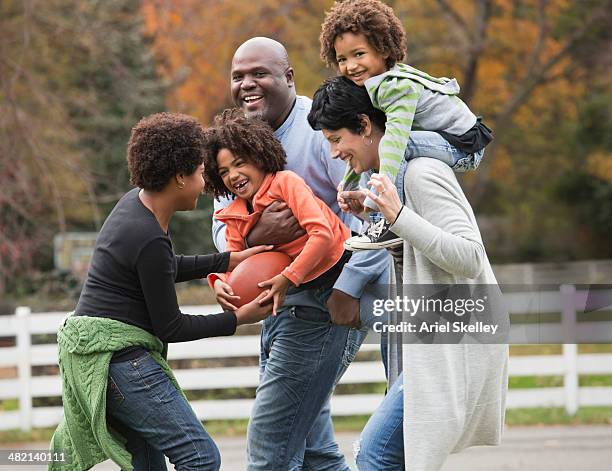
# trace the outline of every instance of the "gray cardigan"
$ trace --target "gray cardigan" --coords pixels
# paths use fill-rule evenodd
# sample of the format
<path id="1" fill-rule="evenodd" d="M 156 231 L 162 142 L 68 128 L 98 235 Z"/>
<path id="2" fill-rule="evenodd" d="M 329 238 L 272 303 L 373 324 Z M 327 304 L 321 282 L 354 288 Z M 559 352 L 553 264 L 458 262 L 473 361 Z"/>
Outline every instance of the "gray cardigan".
<path id="1" fill-rule="evenodd" d="M 504 422 L 507 375 L 508 346 L 488 344 L 419 344 L 403 342 L 402 349 L 404 389 L 404 445 L 406 470 L 415 471 L 439 470 L 449 454 L 473 445 L 497 445 L 501 438 Z M 427 158 L 419 158 L 409 161 L 405 175 L 405 205 L 391 230 L 404 239 L 402 276 L 404 284 L 497 284 L 486 253 L 473 211 L 450 167 L 438 160 Z"/>

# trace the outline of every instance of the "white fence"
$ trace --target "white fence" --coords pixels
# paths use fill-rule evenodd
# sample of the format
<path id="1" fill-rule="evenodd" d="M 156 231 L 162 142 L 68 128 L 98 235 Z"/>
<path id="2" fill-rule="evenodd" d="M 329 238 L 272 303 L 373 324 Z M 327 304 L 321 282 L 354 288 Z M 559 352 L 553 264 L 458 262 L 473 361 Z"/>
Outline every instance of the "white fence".
<path id="1" fill-rule="evenodd" d="M 36 345 L 32 343 L 32 335 L 55 333 L 65 313 L 46 313 L 32 314 L 28 307 L 20 307 L 13 316 L 0 316 L 0 337 L 16 337 L 15 346 L 0 348 L 0 390 L 0 401 L 19 401 L 17 410 L 3 411 L 0 406 L 0 430 L 25 429 L 55 426 L 62 416 L 62 407 L 33 407 L 33 398 L 61 396 L 61 382 L 59 376 L 32 376 L 32 367 L 57 364 L 57 344 Z M 532 389 L 510 389 L 507 404 L 509 408 L 563 407 L 572 415 L 579 406 L 597 406 L 612 405 L 612 387 L 579 387 L 579 375 L 612 375 L 612 354 L 578 354 L 576 344 L 564 344 L 561 355 L 514 356 L 510 358 L 509 371 L 510 376 L 543 376 L 562 375 L 564 379 L 563 387 Z M 591 343 L 612 342 L 612 322 L 576 322 L 576 312 L 584 309 L 587 293 L 575 290 L 574 286 L 564 286 L 560 291 L 529 293 L 518 293 L 504 296 L 512 314 L 561 313 L 561 323 L 546 326 L 554 331 L 575 333 L 578 342 Z M 259 335 L 238 335 L 233 337 L 214 338 L 170 345 L 169 359 L 202 359 L 250 357 L 257 358 L 259 350 Z M 229 367 L 174 369 L 178 380 L 184 390 L 206 390 L 257 386 L 258 370 L 256 366 L 233 366 Z M 228 399 L 192 401 L 194 409 L 200 418 L 207 420 L 245 418 L 249 416 L 253 399 Z M 336 394 L 332 400 L 332 414 L 338 415 L 370 414 L 382 399 L 380 394 Z M 385 382 L 384 371 L 380 361 L 356 361 L 349 367 L 340 384 L 357 384 Z M 203 314 L 217 311 L 217 306 L 184 306 L 185 312 Z M 363 344 L 361 351 L 377 351 L 379 347 L 373 344 Z M 521 335 L 521 325 L 513 325 L 511 334 Z M 12 370 L 16 370 L 16 377 L 1 380 Z"/>

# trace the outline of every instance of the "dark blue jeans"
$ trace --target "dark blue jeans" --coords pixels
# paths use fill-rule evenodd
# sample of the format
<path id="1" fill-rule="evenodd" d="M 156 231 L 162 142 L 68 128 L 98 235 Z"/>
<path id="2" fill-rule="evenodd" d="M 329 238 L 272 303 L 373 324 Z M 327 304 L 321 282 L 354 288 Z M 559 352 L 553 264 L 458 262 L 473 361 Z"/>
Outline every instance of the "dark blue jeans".
<path id="1" fill-rule="evenodd" d="M 186 470 L 215 471 L 220 469 L 220 455 L 217 447 L 202 425 L 187 401 L 176 388 L 170 379 L 153 358 L 147 353 L 133 360 L 110 364 L 107 394 L 107 420 L 110 427 L 118 432 L 127 440 L 126 447 L 132 455 L 132 465 L 136 471 L 147 470 L 166 470 L 165 454 L 178 471 Z"/>

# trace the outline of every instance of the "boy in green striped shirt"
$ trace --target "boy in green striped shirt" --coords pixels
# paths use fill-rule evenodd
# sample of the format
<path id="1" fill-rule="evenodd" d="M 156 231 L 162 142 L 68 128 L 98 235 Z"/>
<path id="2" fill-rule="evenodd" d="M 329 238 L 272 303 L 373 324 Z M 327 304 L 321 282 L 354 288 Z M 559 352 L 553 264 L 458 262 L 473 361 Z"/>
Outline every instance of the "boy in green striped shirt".
<path id="1" fill-rule="evenodd" d="M 385 134 L 379 145 L 380 173 L 385 174 L 396 184 L 400 165 L 405 158 L 428 157 L 440 159 L 457 171 L 465 171 L 477 167 L 483 155 L 484 148 L 492 139 L 491 130 L 482 123 L 458 96 L 460 89 L 456 79 L 436 78 L 401 62 L 406 54 L 405 33 L 401 24 L 391 8 L 378 0 L 336 1 L 324 20 L 320 37 L 321 56 L 328 66 L 336 66 L 340 73 L 358 85 L 365 86 L 375 108 L 384 112 L 387 118 Z M 361 250 L 389 248 L 401 245 L 402 241 L 388 229 L 388 223 L 379 215 L 377 205 L 367 197 L 363 208 L 370 213 L 370 224 L 366 233 L 348 239 L 344 247 L 350 250 Z M 358 191 L 360 176 L 349 165 L 340 187 L 344 191 Z"/>

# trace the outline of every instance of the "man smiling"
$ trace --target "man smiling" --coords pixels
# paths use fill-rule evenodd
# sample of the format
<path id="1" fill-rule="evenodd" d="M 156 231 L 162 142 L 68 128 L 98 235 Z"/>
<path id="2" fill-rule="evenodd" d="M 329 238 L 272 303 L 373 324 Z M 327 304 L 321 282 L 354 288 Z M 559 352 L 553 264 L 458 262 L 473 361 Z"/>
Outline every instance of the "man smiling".
<path id="1" fill-rule="evenodd" d="M 365 295 L 367 284 L 388 282 L 388 258 L 385 252 L 373 251 L 356 253 L 347 264 L 330 294 L 304 290 L 287 296 L 284 309 L 263 324 L 260 359 L 260 381 L 249 424 L 247 440 L 248 470 L 273 470 L 314 469 L 345 470 L 349 469 L 335 442 L 329 409 L 329 398 L 336 382 L 357 352 L 365 331 L 349 330 L 346 326 L 359 326 L 361 297 L 361 321 L 367 325 L 372 315 L 372 298 Z M 306 120 L 312 100 L 296 94 L 293 72 L 283 45 L 271 39 L 258 37 L 246 41 L 234 53 L 231 71 L 231 91 L 234 102 L 249 116 L 263 119 L 274 129 L 287 154 L 287 169 L 299 174 L 317 195 L 354 231 L 358 232 L 361 225 L 354 217 L 340 211 L 336 198 L 336 189 L 344 173 L 344 163 L 330 158 L 328 144 L 320 132 L 312 130 Z M 281 244 L 295 239 L 304 233 L 285 206 L 274 202 L 264 213 L 247 238 L 248 245 Z M 216 246 L 221 251 L 225 245 L 224 226 L 216 220 L 213 224 L 213 233 Z M 225 206 L 229 201 L 215 201 L 215 210 Z"/>
<path id="2" fill-rule="evenodd" d="M 286 54 L 264 38 L 254 38 L 242 45 L 236 52 L 232 61 L 231 78 L 231 93 L 235 104 L 241 108 L 248 117 L 257 117 L 268 123 L 273 129 L 277 129 L 291 112 L 296 96 L 293 78 L 293 70 L 290 66 Z"/>

